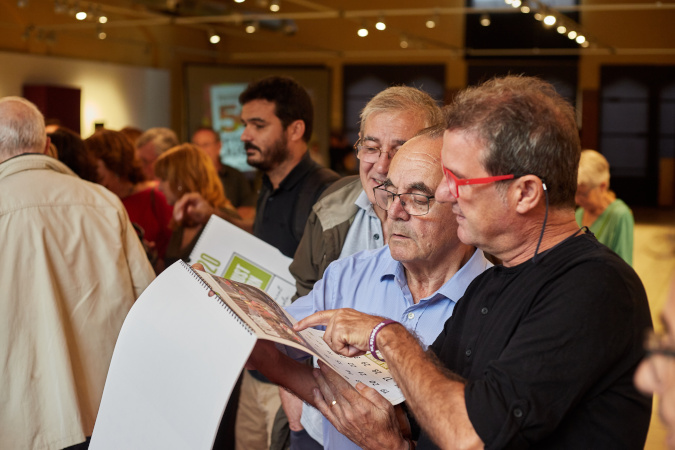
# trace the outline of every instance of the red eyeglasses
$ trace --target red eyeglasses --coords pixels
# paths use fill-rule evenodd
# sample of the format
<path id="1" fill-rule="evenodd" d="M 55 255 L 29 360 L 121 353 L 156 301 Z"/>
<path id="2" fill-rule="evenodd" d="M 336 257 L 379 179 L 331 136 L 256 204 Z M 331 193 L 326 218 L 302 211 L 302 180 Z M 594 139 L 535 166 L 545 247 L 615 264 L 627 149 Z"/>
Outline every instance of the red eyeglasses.
<path id="1" fill-rule="evenodd" d="M 455 198 L 459 198 L 459 192 L 458 187 L 461 185 L 488 184 L 493 182 L 514 179 L 515 178 L 514 174 L 495 176 L 489 177 L 458 179 L 449 169 L 444 166 L 442 166 L 450 191 L 454 194 Z"/>

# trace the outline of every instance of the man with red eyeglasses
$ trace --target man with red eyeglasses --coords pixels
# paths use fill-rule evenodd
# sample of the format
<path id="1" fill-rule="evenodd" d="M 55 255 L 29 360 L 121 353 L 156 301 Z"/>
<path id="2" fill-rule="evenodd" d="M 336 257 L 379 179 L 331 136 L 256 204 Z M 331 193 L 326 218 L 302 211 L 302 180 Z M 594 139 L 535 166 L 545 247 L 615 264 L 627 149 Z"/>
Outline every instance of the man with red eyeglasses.
<path id="1" fill-rule="evenodd" d="M 422 430 L 417 443 L 418 448 L 644 448 L 651 412 L 651 399 L 641 395 L 632 384 L 632 377 L 644 353 L 642 345 L 644 331 L 652 326 L 645 290 L 633 269 L 574 221 L 574 201 L 580 146 L 573 108 L 547 83 L 530 77 L 504 77 L 461 92 L 447 109 L 442 158 L 446 180 L 436 191 L 435 200 L 451 205 L 456 218 L 459 239 L 499 258 L 504 264 L 489 269 L 473 281 L 427 354 L 404 326 L 350 310 L 323 311 L 300 321 L 297 328 L 327 324 L 324 338 L 334 350 L 349 356 L 377 349 L 382 353 Z M 319 381 L 324 402 L 316 401 L 320 410 L 343 428 L 368 427 L 369 437 L 386 448 L 408 448 L 400 433 L 380 425 L 388 410 L 373 403 L 356 418 L 340 416 L 340 398 L 330 407 L 340 382 L 329 371 L 323 371 Z M 360 390 L 368 398 L 369 387 Z"/>

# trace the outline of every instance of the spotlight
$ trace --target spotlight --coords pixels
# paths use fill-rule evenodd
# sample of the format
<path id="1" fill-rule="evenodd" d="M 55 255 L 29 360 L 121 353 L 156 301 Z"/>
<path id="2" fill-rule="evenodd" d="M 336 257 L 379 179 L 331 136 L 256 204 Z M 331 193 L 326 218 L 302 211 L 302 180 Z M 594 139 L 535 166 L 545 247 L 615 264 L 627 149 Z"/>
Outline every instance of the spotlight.
<path id="1" fill-rule="evenodd" d="M 357 32 L 358 36 L 360 37 L 364 37 L 368 36 L 369 33 L 367 28 L 365 24 L 361 26 L 361 27 Z"/>
<path id="2" fill-rule="evenodd" d="M 507 5 L 511 5 L 513 1 L 514 0 L 504 0 Z"/>
<path id="3" fill-rule="evenodd" d="M 525 14 L 529 13 L 531 11 L 529 6 L 527 5 L 523 5 L 522 7 L 521 5 L 520 11 Z"/>
<path id="4" fill-rule="evenodd" d="M 81 10 L 76 13 L 75 16 L 76 19 L 81 21 L 86 19 L 87 17 L 87 12 Z"/>
<path id="5" fill-rule="evenodd" d="M 237 3 L 242 3 L 246 0 L 234 0 L 236 4 Z"/>
<path id="6" fill-rule="evenodd" d="M 107 16 L 103 15 L 102 15 L 98 18 L 98 22 L 102 24 L 103 24 L 107 23 L 108 19 Z"/>
<path id="7" fill-rule="evenodd" d="M 212 30 L 210 31 L 209 32 L 209 42 L 212 44 L 216 44 L 220 42 L 221 38 L 217 33 Z"/>
<path id="8" fill-rule="evenodd" d="M 425 26 L 426 25 L 427 28 L 432 29 L 436 27 L 437 23 L 436 18 L 434 17 L 427 19 Z"/>
<path id="9" fill-rule="evenodd" d="M 97 31 L 97 36 L 99 40 L 105 40 L 107 37 L 107 33 L 104 31 L 103 30 L 101 26 L 100 25 L 96 27 Z"/>
<path id="10" fill-rule="evenodd" d="M 570 31 L 569 31 L 568 35 L 567 35 L 569 39 L 574 40 L 577 36 L 577 32 L 573 30 L 572 30 Z"/>
<path id="11" fill-rule="evenodd" d="M 490 17 L 488 14 L 482 14 L 480 17 L 480 24 L 485 27 L 486 27 L 490 26 L 491 22 Z"/>
<path id="12" fill-rule="evenodd" d="M 534 16 L 535 20 L 540 21 L 542 21 L 544 18 L 543 14 L 542 14 L 538 12 L 534 14 Z"/>
<path id="13" fill-rule="evenodd" d="M 270 11 L 275 12 L 281 11 L 280 10 L 280 0 L 272 0 L 270 3 L 269 7 Z"/>
<path id="14" fill-rule="evenodd" d="M 521 0 L 513 0 L 511 4 L 512 7 L 514 8 L 518 8 L 520 7 L 522 3 Z"/>
<path id="15" fill-rule="evenodd" d="M 380 16 L 378 20 L 375 25 L 375 28 L 380 31 L 382 31 L 386 29 L 386 24 L 383 16 Z"/>
<path id="16" fill-rule="evenodd" d="M 586 48 L 590 46 L 589 41 L 585 40 L 587 41 L 584 41 L 581 45 L 581 47 Z"/>
<path id="17" fill-rule="evenodd" d="M 581 35 L 578 35 L 575 40 L 578 44 L 582 44 L 587 41 L 586 40 L 585 36 Z"/>
<path id="18" fill-rule="evenodd" d="M 551 26 L 555 24 L 556 22 L 556 18 L 554 15 L 550 14 L 543 19 L 544 24 L 548 26 Z"/>
<path id="19" fill-rule="evenodd" d="M 245 28 L 246 33 L 250 34 L 254 33 L 258 30 L 259 26 L 258 22 L 256 21 L 254 21 L 247 25 Z"/>
<path id="20" fill-rule="evenodd" d="M 406 49 L 409 47 L 409 43 L 406 36 L 405 35 L 401 35 L 400 40 L 400 46 L 402 49 Z"/>
<path id="21" fill-rule="evenodd" d="M 565 26 L 563 25 L 559 25 L 557 28 L 557 32 L 560 34 L 566 34 L 567 30 Z"/>

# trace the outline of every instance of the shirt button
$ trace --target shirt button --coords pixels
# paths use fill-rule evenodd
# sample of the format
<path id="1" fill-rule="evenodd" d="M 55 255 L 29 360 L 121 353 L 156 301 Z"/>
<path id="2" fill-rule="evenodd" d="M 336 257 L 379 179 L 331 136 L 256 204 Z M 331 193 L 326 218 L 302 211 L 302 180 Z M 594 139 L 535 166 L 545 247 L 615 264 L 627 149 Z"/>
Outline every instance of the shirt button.
<path id="1" fill-rule="evenodd" d="M 523 416 L 523 413 L 521 409 L 515 409 L 513 412 L 514 416 L 517 418 L 519 418 Z"/>
<path id="2" fill-rule="evenodd" d="M 409 320 L 410 320 L 414 319 L 415 315 L 413 312 L 409 312 L 407 316 Z"/>
<path id="3" fill-rule="evenodd" d="M 374 236 L 373 236 L 375 240 L 379 240 L 380 238 L 379 234 L 374 234 Z"/>
<path id="4" fill-rule="evenodd" d="M 481 314 L 486 315 L 488 313 L 488 309 L 487 307 L 483 307 L 481 310 Z"/>
<path id="5" fill-rule="evenodd" d="M 466 356 L 469 357 L 470 357 L 472 353 L 471 349 L 467 349 L 465 352 Z"/>

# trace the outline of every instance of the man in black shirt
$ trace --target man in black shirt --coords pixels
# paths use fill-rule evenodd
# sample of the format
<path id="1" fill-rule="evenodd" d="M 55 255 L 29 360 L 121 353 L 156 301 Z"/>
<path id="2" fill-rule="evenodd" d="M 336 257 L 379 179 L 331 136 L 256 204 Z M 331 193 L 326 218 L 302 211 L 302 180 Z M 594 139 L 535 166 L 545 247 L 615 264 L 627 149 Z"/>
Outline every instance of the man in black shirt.
<path id="1" fill-rule="evenodd" d="M 418 448 L 643 448 L 651 414 L 651 398 L 641 397 L 632 384 L 632 376 L 642 356 L 642 335 L 652 325 L 645 291 L 636 273 L 617 255 L 597 241 L 587 229 L 579 229 L 574 219 L 574 200 L 580 146 L 573 108 L 546 82 L 529 77 L 505 77 L 461 92 L 447 109 L 442 161 L 447 183 L 440 184 L 435 201 L 451 203 L 457 220 L 459 239 L 499 258 L 504 263 L 481 274 L 469 287 L 439 337 L 426 353 L 402 325 L 347 310 L 319 313 L 300 322 L 298 328 L 327 324 L 325 340 L 337 351 L 347 355 L 377 348 L 384 356 L 422 429 Z M 359 389 L 362 396 L 340 397 L 339 380 L 327 370 L 323 370 L 321 410 L 341 431 L 356 427 L 371 440 L 357 443 L 370 448 L 374 441 L 386 448 L 407 448 L 400 433 L 384 426 L 391 409 L 368 388 Z"/>

